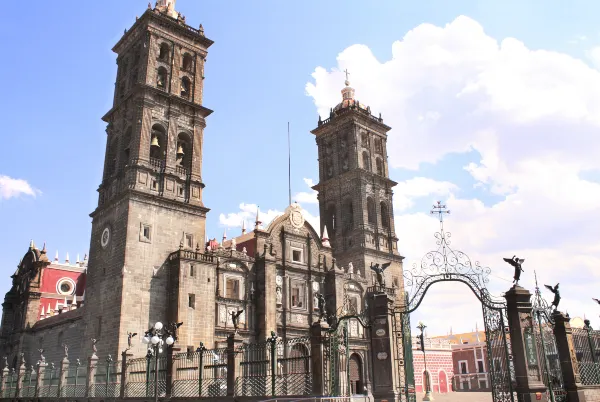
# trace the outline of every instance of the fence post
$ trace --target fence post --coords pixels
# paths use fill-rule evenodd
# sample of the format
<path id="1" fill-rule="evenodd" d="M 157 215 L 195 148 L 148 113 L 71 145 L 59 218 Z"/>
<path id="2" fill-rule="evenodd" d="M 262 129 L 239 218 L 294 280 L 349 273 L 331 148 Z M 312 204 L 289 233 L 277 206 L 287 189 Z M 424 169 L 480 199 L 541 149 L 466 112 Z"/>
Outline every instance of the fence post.
<path id="1" fill-rule="evenodd" d="M 167 346 L 166 379 L 166 391 L 165 398 L 171 398 L 173 386 L 173 382 L 175 378 L 174 373 L 174 363 L 173 356 L 175 350 L 179 351 L 179 348 L 175 349 L 174 346 Z"/>
<path id="2" fill-rule="evenodd" d="M 5 358 L 5 366 L 3 370 L 2 371 L 2 377 L 0 385 L 0 396 L 4 397 L 5 396 L 4 394 L 6 389 L 8 376 L 9 376 L 9 371 L 8 366 Z"/>
<path id="3" fill-rule="evenodd" d="M 60 369 L 59 381 L 58 385 L 59 391 L 58 393 L 59 397 L 67 397 L 66 392 L 67 378 L 69 367 L 69 361 L 67 356 L 66 356 L 62 359 Z"/>
<path id="4" fill-rule="evenodd" d="M 325 395 L 325 380 L 324 359 L 324 343 L 327 339 L 325 335 L 330 326 L 326 322 L 319 320 L 311 325 L 310 341 L 311 343 L 311 366 L 313 389 L 313 395 Z"/>
<path id="5" fill-rule="evenodd" d="M 94 352 L 93 355 L 88 358 L 88 366 L 86 384 L 86 397 L 91 397 L 89 398 L 95 397 L 95 383 L 96 377 L 95 379 L 97 368 L 98 361 L 99 359 Z"/>
<path id="6" fill-rule="evenodd" d="M 277 338 L 275 331 L 271 331 L 271 336 L 267 340 L 270 346 L 270 352 L 271 360 L 270 358 L 271 366 L 271 395 L 274 396 L 276 395 L 276 386 L 277 356 L 276 354 Z"/>
<path id="7" fill-rule="evenodd" d="M 235 392 L 236 365 L 235 362 L 235 334 L 230 334 L 227 339 L 227 396 L 234 396 Z"/>
<path id="8" fill-rule="evenodd" d="M 37 374 L 35 392 L 35 396 L 38 397 L 42 397 L 41 392 L 43 384 L 43 378 L 45 375 L 45 370 L 47 363 L 46 365 L 45 359 L 43 359 L 38 362 Z"/>
<path id="9" fill-rule="evenodd" d="M 119 397 L 124 399 L 125 395 L 125 391 L 128 378 L 127 375 L 127 350 L 126 350 L 122 352 L 121 371 L 120 382 L 120 386 Z"/>
<path id="10" fill-rule="evenodd" d="M 199 355 L 199 361 L 198 366 L 199 374 L 198 372 L 199 384 L 199 397 L 202 397 L 203 379 L 203 360 L 204 352 L 206 349 L 203 344 L 201 341 L 196 351 Z"/>
<path id="11" fill-rule="evenodd" d="M 570 325 L 570 318 L 561 312 L 555 311 L 552 316 L 554 323 L 554 332 L 565 389 L 567 393 L 567 398 L 569 402 L 585 402 L 586 400 L 582 387 L 573 340 L 572 329 Z"/>
<path id="12" fill-rule="evenodd" d="M 26 367 L 25 362 L 24 353 L 20 353 L 21 360 L 20 365 L 17 371 L 17 379 L 15 397 L 18 397 L 17 398 L 22 396 L 23 385 L 26 372 Z"/>
<path id="13" fill-rule="evenodd" d="M 536 394 L 541 393 L 542 401 L 546 401 L 546 387 L 542 380 L 541 363 L 535 350 L 535 339 L 533 333 L 534 326 L 533 319 L 533 307 L 531 301 L 531 293 L 525 288 L 515 285 L 508 290 L 504 296 L 507 302 L 507 318 L 510 334 L 511 349 L 516 380 L 516 391 L 520 401 L 533 401 L 537 400 Z M 509 365 L 508 358 L 505 364 Z"/>

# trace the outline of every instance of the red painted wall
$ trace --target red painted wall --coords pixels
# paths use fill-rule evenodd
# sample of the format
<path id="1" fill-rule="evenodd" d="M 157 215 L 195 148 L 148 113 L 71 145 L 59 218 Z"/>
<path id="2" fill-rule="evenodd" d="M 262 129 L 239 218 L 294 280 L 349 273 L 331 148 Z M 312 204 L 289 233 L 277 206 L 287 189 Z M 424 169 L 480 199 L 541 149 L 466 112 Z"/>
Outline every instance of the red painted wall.
<path id="1" fill-rule="evenodd" d="M 56 286 L 59 280 L 66 277 L 72 279 L 76 284 L 76 292 L 77 296 L 82 296 L 85 288 L 85 274 L 80 272 L 67 271 L 48 267 L 43 270 L 40 291 L 43 293 L 49 293 L 56 294 L 57 292 Z"/>

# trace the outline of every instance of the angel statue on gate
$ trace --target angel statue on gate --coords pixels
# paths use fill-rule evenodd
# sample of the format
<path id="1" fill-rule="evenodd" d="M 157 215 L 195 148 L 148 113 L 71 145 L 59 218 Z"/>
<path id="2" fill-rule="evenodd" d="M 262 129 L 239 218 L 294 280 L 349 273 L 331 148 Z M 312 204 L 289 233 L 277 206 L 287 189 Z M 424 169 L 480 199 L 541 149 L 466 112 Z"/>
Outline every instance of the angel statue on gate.
<path id="1" fill-rule="evenodd" d="M 543 285 L 554 294 L 554 299 L 552 303 L 552 307 L 553 305 L 556 312 L 558 305 L 560 302 L 561 298 L 559 290 L 559 283 L 558 283 L 553 287 L 549 285 Z"/>
<path id="2" fill-rule="evenodd" d="M 232 323 L 234 327 L 235 333 L 237 333 L 239 328 L 240 315 L 245 311 L 242 309 L 237 311 L 230 311 L 230 312 Z"/>
<path id="3" fill-rule="evenodd" d="M 520 279 L 521 273 L 521 272 L 525 272 L 524 271 L 521 266 L 524 261 L 524 259 L 520 259 L 515 256 L 511 257 L 513 258 L 503 258 L 503 260 L 515 268 L 513 284 L 517 286 Z"/>
<path id="4" fill-rule="evenodd" d="M 376 279 L 381 290 L 386 288 L 384 271 L 391 265 L 391 262 L 387 262 L 389 263 L 381 264 L 381 268 L 379 264 L 375 264 L 371 263 L 370 268 L 371 269 L 376 273 Z"/>

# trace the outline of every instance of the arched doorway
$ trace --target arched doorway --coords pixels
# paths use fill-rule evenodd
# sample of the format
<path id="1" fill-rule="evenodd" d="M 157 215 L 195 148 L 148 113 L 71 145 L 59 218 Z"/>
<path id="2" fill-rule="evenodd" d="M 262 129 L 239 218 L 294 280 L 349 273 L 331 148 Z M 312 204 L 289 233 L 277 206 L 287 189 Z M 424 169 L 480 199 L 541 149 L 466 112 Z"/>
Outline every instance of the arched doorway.
<path id="1" fill-rule="evenodd" d="M 356 353 L 351 355 L 349 363 L 349 375 L 351 394 L 354 395 L 363 394 L 364 383 L 362 379 L 362 366 L 360 358 Z"/>
<path id="2" fill-rule="evenodd" d="M 439 382 L 439 392 L 442 393 L 447 393 L 448 391 L 447 375 L 446 374 L 444 371 L 440 371 L 438 374 Z"/>

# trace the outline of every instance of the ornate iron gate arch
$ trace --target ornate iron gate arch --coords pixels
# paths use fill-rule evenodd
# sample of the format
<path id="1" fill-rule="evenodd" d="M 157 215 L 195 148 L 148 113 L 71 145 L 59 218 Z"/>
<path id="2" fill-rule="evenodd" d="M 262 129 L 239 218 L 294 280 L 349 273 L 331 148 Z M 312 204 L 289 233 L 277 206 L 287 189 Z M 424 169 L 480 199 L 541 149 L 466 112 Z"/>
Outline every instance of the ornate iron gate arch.
<path id="1" fill-rule="evenodd" d="M 401 401 L 416 401 L 410 320 L 410 314 L 418 308 L 429 288 L 434 284 L 440 282 L 462 282 L 470 288 L 482 305 L 488 361 L 487 373 L 483 373 L 491 391 L 494 402 L 513 402 L 517 400 L 513 384 L 515 377 L 506 311 L 506 302 L 491 295 L 487 288 L 491 271 L 490 267 L 483 267 L 477 262 L 473 263 L 465 253 L 451 248 L 451 233 L 444 230 L 443 216 L 450 213 L 439 201 L 430 214 L 439 214 L 440 230 L 435 234 L 437 249 L 426 253 L 419 264 L 414 264 L 412 268 L 404 271 L 404 302 L 396 306 L 393 312 L 393 328 L 396 345 L 398 390 Z"/>

